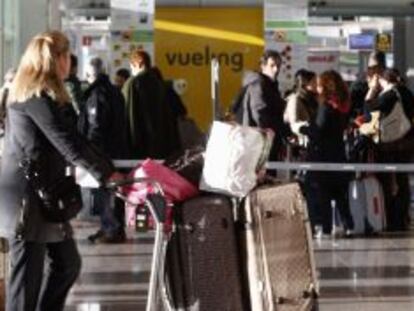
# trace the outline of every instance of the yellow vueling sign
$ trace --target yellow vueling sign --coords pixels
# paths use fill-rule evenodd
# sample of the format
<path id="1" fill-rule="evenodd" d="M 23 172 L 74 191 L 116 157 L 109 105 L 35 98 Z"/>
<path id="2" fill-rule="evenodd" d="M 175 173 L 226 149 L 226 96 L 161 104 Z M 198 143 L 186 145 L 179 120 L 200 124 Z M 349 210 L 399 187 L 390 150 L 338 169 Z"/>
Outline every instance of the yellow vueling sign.
<path id="1" fill-rule="evenodd" d="M 212 111 L 210 81 L 210 66 L 212 58 L 217 58 L 220 63 L 220 98 L 222 106 L 226 109 L 241 87 L 242 74 L 246 70 L 257 69 L 260 56 L 263 51 L 264 42 L 263 37 L 263 11 L 259 8 L 181 8 L 157 8 L 155 23 L 155 61 L 166 79 L 182 79 L 186 81 L 186 89 L 182 97 L 190 114 L 202 128 L 206 129 L 212 120 Z"/>

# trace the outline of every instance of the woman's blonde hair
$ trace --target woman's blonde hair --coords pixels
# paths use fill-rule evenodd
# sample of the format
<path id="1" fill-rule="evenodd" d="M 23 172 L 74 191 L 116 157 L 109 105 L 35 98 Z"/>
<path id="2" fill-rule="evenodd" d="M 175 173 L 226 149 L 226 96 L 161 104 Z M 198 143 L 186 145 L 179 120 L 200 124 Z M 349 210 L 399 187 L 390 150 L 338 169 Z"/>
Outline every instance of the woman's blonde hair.
<path id="1" fill-rule="evenodd" d="M 40 97 L 43 91 L 49 95 L 59 104 L 69 103 L 70 99 L 63 82 L 58 75 L 57 68 L 57 61 L 59 57 L 69 52 L 69 41 L 63 33 L 58 31 L 50 31 L 35 36 L 31 40 L 22 57 L 14 80 L 10 92 L 11 102 L 24 102 L 33 97 Z"/>

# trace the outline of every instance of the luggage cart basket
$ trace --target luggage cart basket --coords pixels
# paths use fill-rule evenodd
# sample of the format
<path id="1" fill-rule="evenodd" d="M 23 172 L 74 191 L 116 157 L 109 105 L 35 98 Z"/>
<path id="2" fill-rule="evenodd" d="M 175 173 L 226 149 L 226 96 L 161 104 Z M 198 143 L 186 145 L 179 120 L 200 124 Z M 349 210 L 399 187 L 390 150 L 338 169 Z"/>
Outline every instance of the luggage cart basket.
<path id="1" fill-rule="evenodd" d="M 110 182 L 105 186 L 114 192 L 117 197 L 128 203 L 135 205 L 135 203 L 130 202 L 127 196 L 119 189 L 125 186 L 131 185 L 135 183 L 141 183 L 150 184 L 154 189 L 154 193 L 148 193 L 143 199 L 145 204 L 148 208 L 154 220 L 155 226 L 155 241 L 153 251 L 150 277 L 147 301 L 146 307 L 146 311 L 158 311 L 157 306 L 161 299 L 164 309 L 168 311 L 172 309 L 168 302 L 164 277 L 166 251 L 169 235 L 165 230 L 167 203 L 162 189 L 160 185 L 156 180 L 149 178 L 129 178 Z"/>

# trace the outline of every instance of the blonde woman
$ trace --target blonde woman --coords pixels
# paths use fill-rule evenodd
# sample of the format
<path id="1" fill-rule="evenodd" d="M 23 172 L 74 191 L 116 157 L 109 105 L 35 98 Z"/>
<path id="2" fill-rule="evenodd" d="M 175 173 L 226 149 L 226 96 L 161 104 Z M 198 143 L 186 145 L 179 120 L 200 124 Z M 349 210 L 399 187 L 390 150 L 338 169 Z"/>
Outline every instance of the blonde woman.
<path id="1" fill-rule="evenodd" d="M 6 311 L 63 310 L 67 294 L 79 274 L 81 261 L 77 248 L 72 236 L 72 229 L 69 223 L 52 223 L 47 221 L 41 212 L 39 199 L 26 179 L 19 164 L 24 158 L 38 162 L 46 174 L 44 182 L 50 184 L 57 180 L 62 179 L 68 162 L 84 167 L 99 180 L 103 183 L 108 180 L 118 179 L 122 176 L 115 172 L 111 161 L 103 156 L 79 136 L 67 117 L 67 112 L 71 102 L 63 83 L 69 72 L 70 64 L 69 41 L 61 32 L 52 31 L 35 36 L 30 42 L 22 58 L 10 91 L 10 104 L 7 112 L 5 146 L 1 165 L 0 186 L 0 236 L 8 238 L 10 247 L 11 273 L 8 290 Z M 43 274 L 45 264 L 49 266 Z"/>

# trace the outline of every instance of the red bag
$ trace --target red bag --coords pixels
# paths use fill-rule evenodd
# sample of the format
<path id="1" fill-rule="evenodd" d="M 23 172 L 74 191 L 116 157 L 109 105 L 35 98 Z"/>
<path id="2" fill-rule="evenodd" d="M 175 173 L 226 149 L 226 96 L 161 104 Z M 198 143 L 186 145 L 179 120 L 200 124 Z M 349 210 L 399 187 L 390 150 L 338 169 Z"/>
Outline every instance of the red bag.
<path id="1" fill-rule="evenodd" d="M 199 191 L 196 187 L 184 178 L 172 170 L 162 164 L 150 159 L 146 159 L 142 164 L 131 171 L 128 177 L 137 178 L 149 178 L 153 179 L 159 183 L 163 191 L 168 203 L 177 202 L 181 202 L 191 198 L 197 196 Z M 148 193 L 155 192 L 152 185 L 149 183 L 136 183 L 126 188 L 125 191 L 129 201 L 133 203 L 142 203 Z"/>

